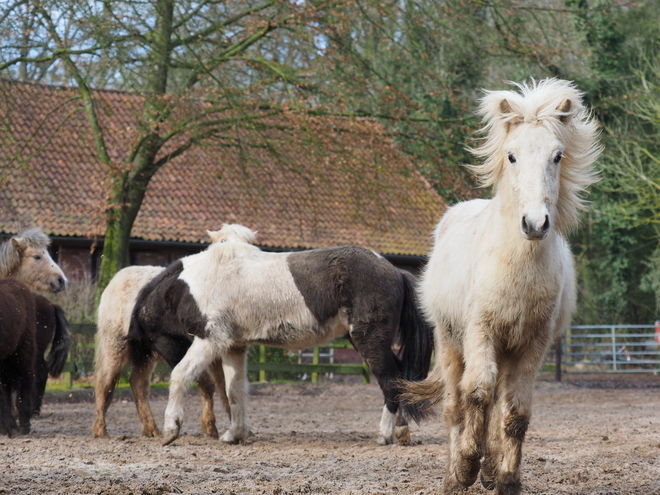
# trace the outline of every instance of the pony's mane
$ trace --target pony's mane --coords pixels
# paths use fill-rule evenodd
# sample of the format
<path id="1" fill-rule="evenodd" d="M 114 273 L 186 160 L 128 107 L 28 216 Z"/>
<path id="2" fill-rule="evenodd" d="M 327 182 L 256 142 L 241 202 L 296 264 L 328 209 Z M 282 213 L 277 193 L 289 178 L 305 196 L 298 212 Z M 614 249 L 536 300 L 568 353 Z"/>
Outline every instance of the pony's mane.
<path id="1" fill-rule="evenodd" d="M 10 238 L 10 240 L 0 245 L 0 279 L 10 275 L 20 262 L 20 253 L 15 247 Z M 26 247 L 31 247 L 37 249 L 44 249 L 48 247 L 51 242 L 50 238 L 46 235 L 40 227 L 32 227 L 20 232 L 11 238 L 17 240 Z"/>
<path id="2" fill-rule="evenodd" d="M 240 224 L 223 224 L 222 228 L 217 231 L 207 231 L 207 233 L 211 239 L 212 243 L 232 241 L 237 242 L 243 242 L 253 244 L 256 242 L 256 232 Z"/>
<path id="3" fill-rule="evenodd" d="M 216 262 L 221 263 L 232 259 L 238 256 L 260 251 L 260 249 L 252 244 L 256 241 L 256 232 L 246 227 L 239 224 L 223 224 L 223 227 L 218 231 L 207 231 L 212 241 L 211 245 L 208 249 Z"/>
<path id="4" fill-rule="evenodd" d="M 578 224 L 579 210 L 586 208 L 582 194 L 586 188 L 598 180 L 598 175 L 592 166 L 603 149 L 598 140 L 600 126 L 582 102 L 583 94 L 571 81 L 549 78 L 537 82 L 533 80 L 529 83 L 512 83 L 520 91 L 486 91 L 477 112 L 482 118 L 485 126 L 479 131 L 486 136 L 481 146 L 469 149 L 476 157 L 485 159 L 483 164 L 470 167 L 484 187 L 497 184 L 502 179 L 507 153 L 503 145 L 512 126 L 524 123 L 542 124 L 552 131 L 565 146 L 561 164 L 557 227 L 562 233 Z"/>

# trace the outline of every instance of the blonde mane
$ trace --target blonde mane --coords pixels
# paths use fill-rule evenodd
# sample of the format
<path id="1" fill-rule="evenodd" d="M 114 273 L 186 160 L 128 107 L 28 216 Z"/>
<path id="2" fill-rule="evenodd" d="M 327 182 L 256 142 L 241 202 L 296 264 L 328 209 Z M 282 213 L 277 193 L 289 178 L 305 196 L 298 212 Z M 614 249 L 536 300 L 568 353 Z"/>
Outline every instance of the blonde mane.
<path id="1" fill-rule="evenodd" d="M 259 248 L 253 245 L 256 240 L 256 232 L 246 227 L 239 224 L 223 224 L 222 228 L 217 231 L 207 231 L 212 243 L 208 249 L 212 254 L 216 261 L 220 263 L 228 261 L 238 256 L 260 251 Z"/>
<path id="2" fill-rule="evenodd" d="M 507 151 L 503 145 L 512 127 L 521 124 L 540 124 L 552 131 L 565 147 L 561 166 L 557 226 L 562 233 L 576 226 L 579 218 L 579 210 L 585 209 L 585 201 L 581 194 L 587 187 L 598 180 L 598 174 L 591 168 L 603 149 L 598 140 L 600 126 L 582 103 L 583 93 L 571 82 L 552 78 L 523 84 L 513 83 L 519 91 L 486 91 L 477 112 L 485 124 L 480 132 L 485 135 L 484 142 L 478 147 L 469 149 L 475 156 L 485 160 L 481 165 L 469 166 L 484 187 L 493 185 L 497 191 L 497 184 L 501 181 L 507 159 Z"/>
<path id="3" fill-rule="evenodd" d="M 14 236 L 8 241 L 0 245 L 0 278 L 8 277 L 20 265 L 21 257 L 21 253 L 16 246 L 16 242 L 24 249 L 30 247 L 37 249 L 44 249 L 50 246 L 51 240 L 43 231 L 40 227 L 33 227 L 25 230 Z"/>

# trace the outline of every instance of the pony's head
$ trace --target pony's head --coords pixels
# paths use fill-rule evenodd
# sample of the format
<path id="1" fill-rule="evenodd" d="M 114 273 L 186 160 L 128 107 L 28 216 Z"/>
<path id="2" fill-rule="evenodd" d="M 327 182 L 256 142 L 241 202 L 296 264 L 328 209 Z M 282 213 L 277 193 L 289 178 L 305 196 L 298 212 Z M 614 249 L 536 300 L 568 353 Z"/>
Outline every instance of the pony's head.
<path id="1" fill-rule="evenodd" d="M 58 292 L 64 289 L 68 281 L 61 269 L 50 256 L 48 249 L 50 242 L 49 238 L 39 227 L 34 227 L 21 232 L 0 247 L 0 277 L 14 277 L 35 290 L 43 292 Z"/>
<path id="2" fill-rule="evenodd" d="M 246 227 L 239 224 L 223 224 L 222 228 L 217 231 L 206 231 L 211 239 L 211 244 L 209 251 L 217 262 L 223 262 L 234 258 L 239 255 L 260 251 L 259 248 L 253 245 L 256 240 L 256 232 Z"/>
<path id="3" fill-rule="evenodd" d="M 256 241 L 256 232 L 246 227 L 239 224 L 223 224 L 222 228 L 217 231 L 207 231 L 212 243 L 236 242 L 240 242 L 252 244 Z"/>
<path id="4" fill-rule="evenodd" d="M 486 159 L 482 165 L 471 167 L 485 186 L 494 185 L 497 193 L 503 193 L 512 204 L 523 236 L 529 240 L 542 240 L 554 228 L 563 233 L 577 225 L 580 209 L 585 208 L 581 193 L 598 178 L 592 166 L 602 150 L 598 140 L 598 124 L 582 104 L 582 94 L 572 82 L 551 78 L 529 84 L 514 84 L 519 91 L 487 91 L 478 110 L 485 124 L 482 130 L 486 138 L 480 147 L 471 150 L 477 157 Z"/>

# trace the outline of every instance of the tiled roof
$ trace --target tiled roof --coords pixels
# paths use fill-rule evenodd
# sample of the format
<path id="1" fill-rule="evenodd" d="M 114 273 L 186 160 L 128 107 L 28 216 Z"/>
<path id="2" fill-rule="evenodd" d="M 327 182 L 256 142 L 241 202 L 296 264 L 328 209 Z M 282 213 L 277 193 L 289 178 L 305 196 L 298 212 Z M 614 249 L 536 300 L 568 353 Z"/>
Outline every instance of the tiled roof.
<path id="1" fill-rule="evenodd" d="M 258 231 L 258 244 L 271 248 L 311 248 L 343 244 L 357 244 L 385 254 L 426 255 L 430 247 L 431 233 L 446 205 L 410 162 L 373 121 L 301 116 L 293 115 L 265 118 L 260 131 L 233 130 L 245 143 L 270 144 L 278 150 L 278 157 L 258 146 L 242 152 L 237 147 L 215 144 L 199 145 L 167 163 L 154 176 L 132 231 L 132 237 L 148 240 L 206 242 L 206 229 L 219 229 L 222 223 L 240 223 Z M 15 233 L 19 226 L 40 225 L 49 235 L 94 237 L 103 235 L 105 202 L 108 186 L 105 170 L 96 159 L 91 132 L 74 89 L 5 81 L 0 81 L 0 158 L 3 164 L 0 176 L 0 232 Z M 108 147 L 112 158 L 120 167 L 135 131 L 135 116 L 141 102 L 136 95 L 111 91 L 96 91 L 96 104 L 101 108 L 102 124 L 109 132 Z"/>

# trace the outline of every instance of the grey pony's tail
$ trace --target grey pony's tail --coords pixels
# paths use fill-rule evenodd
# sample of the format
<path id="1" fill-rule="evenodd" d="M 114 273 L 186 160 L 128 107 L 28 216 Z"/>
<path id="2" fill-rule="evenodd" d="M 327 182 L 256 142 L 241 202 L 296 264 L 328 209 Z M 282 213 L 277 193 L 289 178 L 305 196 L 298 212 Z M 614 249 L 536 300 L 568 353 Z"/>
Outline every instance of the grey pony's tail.
<path id="1" fill-rule="evenodd" d="M 404 285 L 404 302 L 401 317 L 398 342 L 400 349 L 399 354 L 401 377 L 397 382 L 396 386 L 399 392 L 400 406 L 404 415 L 418 422 L 431 416 L 431 402 L 427 399 L 412 401 L 408 396 L 410 388 L 422 383 L 429 373 L 434 347 L 433 329 L 425 319 L 419 308 L 416 290 L 416 280 L 414 275 L 402 270 Z"/>
<path id="2" fill-rule="evenodd" d="M 62 372 L 66 363 L 72 339 L 70 329 L 63 310 L 60 306 L 53 305 L 55 311 L 56 323 L 54 335 L 50 350 L 46 362 L 48 371 L 51 377 L 58 377 Z"/>

